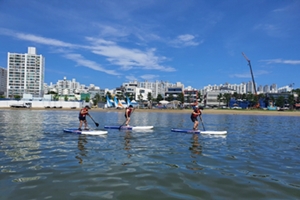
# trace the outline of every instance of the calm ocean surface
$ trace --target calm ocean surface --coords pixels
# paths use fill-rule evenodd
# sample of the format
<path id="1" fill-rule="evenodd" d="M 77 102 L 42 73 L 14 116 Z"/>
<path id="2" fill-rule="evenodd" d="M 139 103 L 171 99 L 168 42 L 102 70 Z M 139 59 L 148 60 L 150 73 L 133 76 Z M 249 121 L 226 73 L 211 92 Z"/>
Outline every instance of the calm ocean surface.
<path id="1" fill-rule="evenodd" d="M 61 130 L 65 128 L 78 127 L 78 111 L 46 110 L 0 110 L 0 195 L 0 199 L 123 199 L 186 199 L 300 199 L 300 117 L 276 116 L 230 115 L 212 115 L 204 113 L 203 118 L 206 130 L 216 131 L 227 130 L 228 134 L 224 137 L 204 135 L 198 135 L 170 132 L 171 128 L 193 128 L 188 113 L 159 113 L 136 112 L 132 114 L 131 125 L 154 125 L 155 129 L 148 131 L 122 131 L 109 129 L 107 136 L 88 136 L 66 133 Z M 124 114 L 120 112 L 96 112 L 90 111 L 95 121 L 99 123 L 101 129 L 106 125 L 121 125 L 124 121 Z M 96 128 L 94 123 L 88 118 L 90 128 Z M 199 128 L 203 129 L 200 123 Z"/>

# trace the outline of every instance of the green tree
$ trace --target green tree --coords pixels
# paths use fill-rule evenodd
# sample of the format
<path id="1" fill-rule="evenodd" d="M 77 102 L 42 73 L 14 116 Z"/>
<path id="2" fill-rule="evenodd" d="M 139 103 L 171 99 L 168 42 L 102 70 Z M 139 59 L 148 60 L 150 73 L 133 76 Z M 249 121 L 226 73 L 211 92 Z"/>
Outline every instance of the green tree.
<path id="1" fill-rule="evenodd" d="M 284 96 L 279 96 L 276 100 L 276 105 L 281 108 L 284 107 L 285 101 L 285 100 Z"/>
<path id="2" fill-rule="evenodd" d="M 177 99 L 179 101 L 183 104 L 184 102 L 184 97 L 183 93 L 179 93 Z"/>
<path id="3" fill-rule="evenodd" d="M 57 92 L 51 91 L 46 94 L 57 94 Z"/>
<path id="4" fill-rule="evenodd" d="M 263 93 L 259 93 L 261 94 L 258 94 L 258 98 L 261 99 L 263 99 L 267 96 Z"/>
<path id="5" fill-rule="evenodd" d="M 292 94 L 288 96 L 288 102 L 290 111 L 291 110 L 293 109 L 295 103 L 294 96 L 293 94 Z"/>
<path id="6" fill-rule="evenodd" d="M 203 97 L 200 90 L 199 89 L 198 94 L 199 103 L 201 103 L 203 99 Z"/>
<path id="7" fill-rule="evenodd" d="M 85 102 L 89 102 L 90 100 L 90 99 L 87 95 L 85 98 Z"/>
<path id="8" fill-rule="evenodd" d="M 224 100 L 226 104 L 227 108 L 229 105 L 229 103 L 231 98 L 231 94 L 229 93 L 225 93 L 224 95 L 223 93 Z"/>
<path id="9" fill-rule="evenodd" d="M 99 101 L 100 103 L 101 97 L 99 93 L 96 93 L 94 97 L 94 99 L 96 103 L 96 104 L 94 104 L 95 106 Z"/>
<path id="10" fill-rule="evenodd" d="M 152 100 L 152 96 L 151 92 L 148 92 L 147 96 L 147 100 L 150 101 Z"/>
<path id="11" fill-rule="evenodd" d="M 56 94 L 54 94 L 53 99 L 54 101 L 58 101 L 59 100 L 59 96 L 56 92 Z"/>
<path id="12" fill-rule="evenodd" d="M 19 95 L 14 95 L 14 99 L 19 100 L 21 99 L 21 96 Z"/>
<path id="13" fill-rule="evenodd" d="M 255 100 L 255 95 L 249 92 L 249 93 L 246 94 L 246 100 L 250 102 L 250 106 L 252 107 L 258 102 L 256 98 Z"/>
<path id="14" fill-rule="evenodd" d="M 143 100 L 143 95 L 141 93 L 138 95 L 138 99 L 141 104 L 142 98 Z"/>
<path id="15" fill-rule="evenodd" d="M 106 97 L 105 96 L 101 96 L 99 101 L 101 102 L 105 102 L 106 101 Z"/>
<path id="16" fill-rule="evenodd" d="M 158 94 L 157 97 L 156 102 L 159 103 L 159 101 L 163 100 L 163 98 L 161 94 Z"/>
<path id="17" fill-rule="evenodd" d="M 96 106 L 98 103 L 97 99 L 94 98 L 92 101 L 93 101 L 93 105 Z"/>
<path id="18" fill-rule="evenodd" d="M 66 94 L 64 97 L 64 101 L 68 101 L 68 96 Z"/>
<path id="19" fill-rule="evenodd" d="M 222 93 L 219 93 L 218 97 L 217 95 L 217 99 L 219 103 L 219 108 L 220 106 L 220 102 L 222 101 L 223 97 Z"/>
<path id="20" fill-rule="evenodd" d="M 233 96 L 236 100 L 240 98 L 239 97 L 240 95 L 236 92 L 235 92 L 232 94 L 232 98 Z"/>
<path id="21" fill-rule="evenodd" d="M 112 99 L 112 96 L 110 92 L 108 90 L 106 93 L 106 97 L 107 95 L 109 99 Z"/>
<path id="22" fill-rule="evenodd" d="M 165 99 L 168 101 L 170 101 L 174 100 L 174 98 L 173 94 L 172 94 L 168 95 L 169 96 Z"/>
<path id="23" fill-rule="evenodd" d="M 244 92 L 241 96 L 241 99 L 245 100 L 247 96 Z"/>

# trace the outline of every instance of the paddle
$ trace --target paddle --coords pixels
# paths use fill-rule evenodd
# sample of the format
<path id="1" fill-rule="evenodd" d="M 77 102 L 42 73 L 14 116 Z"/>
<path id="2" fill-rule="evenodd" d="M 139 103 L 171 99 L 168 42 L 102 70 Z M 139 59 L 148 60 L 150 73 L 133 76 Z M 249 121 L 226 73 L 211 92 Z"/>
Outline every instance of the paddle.
<path id="1" fill-rule="evenodd" d="M 206 131 L 204 125 L 203 121 L 202 120 L 202 116 L 201 118 L 199 114 L 199 117 L 201 121 L 203 128 L 204 131 Z"/>
<path id="2" fill-rule="evenodd" d="M 120 130 L 122 126 L 126 123 L 127 119 L 127 117 L 123 124 L 119 127 L 119 131 Z M 132 115 L 135 109 L 133 109 L 133 111 L 131 112 L 131 116 Z"/>
<path id="3" fill-rule="evenodd" d="M 127 119 L 126 119 L 123 124 L 119 127 L 119 131 L 120 130 L 122 126 L 126 123 Z"/>
<path id="4" fill-rule="evenodd" d="M 99 124 L 96 122 L 95 121 L 91 116 L 89 113 L 88 115 L 93 121 L 98 128 Z"/>

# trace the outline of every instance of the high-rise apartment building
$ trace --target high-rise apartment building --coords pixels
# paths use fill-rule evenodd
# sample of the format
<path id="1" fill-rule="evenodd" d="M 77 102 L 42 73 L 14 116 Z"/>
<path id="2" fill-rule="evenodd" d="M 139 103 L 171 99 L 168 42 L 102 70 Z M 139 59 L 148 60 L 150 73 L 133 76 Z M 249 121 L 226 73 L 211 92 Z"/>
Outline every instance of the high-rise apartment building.
<path id="1" fill-rule="evenodd" d="M 270 91 L 273 92 L 277 92 L 277 84 L 273 83 L 270 87 Z"/>
<path id="2" fill-rule="evenodd" d="M 255 92 L 254 85 L 252 81 L 248 81 L 250 82 L 246 83 L 246 91 L 247 93 L 251 93 L 254 94 Z"/>
<path id="3" fill-rule="evenodd" d="M 0 67 L 0 95 L 5 95 L 7 91 L 7 69 Z"/>
<path id="4" fill-rule="evenodd" d="M 34 97 L 42 97 L 44 93 L 43 86 L 44 82 L 45 58 L 41 55 L 36 55 L 36 47 L 28 47 L 28 52 L 24 54 L 16 53 L 8 53 L 7 70 L 8 68 L 7 77 L 7 96 L 12 98 L 17 95 L 21 96 L 21 98 L 23 94 L 30 94 Z"/>

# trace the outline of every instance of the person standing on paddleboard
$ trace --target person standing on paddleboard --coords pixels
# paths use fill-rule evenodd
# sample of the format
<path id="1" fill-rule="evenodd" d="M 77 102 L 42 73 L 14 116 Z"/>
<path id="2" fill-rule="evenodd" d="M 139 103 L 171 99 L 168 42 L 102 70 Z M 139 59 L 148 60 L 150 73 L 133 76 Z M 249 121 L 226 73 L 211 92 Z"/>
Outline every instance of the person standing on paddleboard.
<path id="1" fill-rule="evenodd" d="M 191 115 L 191 119 L 193 123 L 194 122 L 193 130 L 198 130 L 198 127 L 199 123 L 197 117 L 198 119 L 198 115 L 199 117 L 202 121 L 202 117 L 201 114 L 202 114 L 198 106 L 195 106 Z"/>
<path id="2" fill-rule="evenodd" d="M 128 105 L 130 106 L 126 108 L 125 111 L 125 115 L 126 121 L 125 125 L 128 126 L 129 126 L 130 118 L 130 116 L 133 110 L 133 106 L 132 105 Z"/>
<path id="3" fill-rule="evenodd" d="M 79 116 L 79 120 L 80 122 L 78 130 L 82 131 L 80 130 L 82 130 L 81 128 L 84 123 L 85 130 L 88 130 L 88 126 L 86 118 L 86 115 L 89 115 L 88 111 L 89 107 L 90 106 L 86 106 L 80 110 Z"/>

